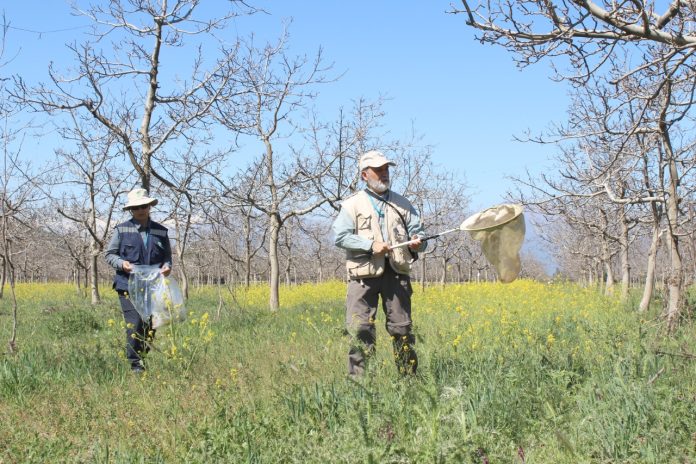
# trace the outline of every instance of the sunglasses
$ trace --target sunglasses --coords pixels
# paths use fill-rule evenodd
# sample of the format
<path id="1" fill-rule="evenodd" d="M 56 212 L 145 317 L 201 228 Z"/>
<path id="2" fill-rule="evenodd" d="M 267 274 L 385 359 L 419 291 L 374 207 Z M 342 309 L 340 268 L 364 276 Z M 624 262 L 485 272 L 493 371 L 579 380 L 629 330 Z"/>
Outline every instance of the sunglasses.
<path id="1" fill-rule="evenodd" d="M 130 210 L 140 210 L 149 208 L 152 205 L 147 204 L 145 205 L 135 206 L 130 208 Z"/>

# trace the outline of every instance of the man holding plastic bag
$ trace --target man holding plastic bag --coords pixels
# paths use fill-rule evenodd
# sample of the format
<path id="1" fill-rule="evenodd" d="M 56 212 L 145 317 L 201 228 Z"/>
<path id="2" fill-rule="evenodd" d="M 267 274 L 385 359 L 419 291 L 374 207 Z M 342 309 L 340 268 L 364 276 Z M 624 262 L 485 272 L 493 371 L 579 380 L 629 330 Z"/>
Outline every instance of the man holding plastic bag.
<path id="1" fill-rule="evenodd" d="M 129 289 L 129 282 L 131 274 L 138 270 L 137 281 L 141 281 L 143 267 L 155 266 L 155 276 L 163 279 L 170 274 L 172 266 L 171 247 L 166 228 L 150 219 L 150 208 L 158 203 L 157 199 L 148 197 L 148 192 L 141 188 L 137 188 L 128 193 L 128 200 L 123 209 L 131 213 L 131 219 L 117 226 L 106 251 L 106 260 L 116 271 L 113 287 L 118 293 L 121 307 L 126 325 L 126 333 L 127 339 L 126 356 L 134 372 L 141 373 L 145 368 L 141 357 L 149 350 L 147 344 L 154 336 L 154 331 L 156 327 L 152 327 L 152 313 L 148 314 L 143 311 L 144 306 L 138 305 L 144 315 L 140 314 L 133 303 L 139 301 L 134 298 Z M 146 298 L 150 298 L 151 293 L 149 291 Z M 138 298 L 143 298 L 142 293 Z"/>

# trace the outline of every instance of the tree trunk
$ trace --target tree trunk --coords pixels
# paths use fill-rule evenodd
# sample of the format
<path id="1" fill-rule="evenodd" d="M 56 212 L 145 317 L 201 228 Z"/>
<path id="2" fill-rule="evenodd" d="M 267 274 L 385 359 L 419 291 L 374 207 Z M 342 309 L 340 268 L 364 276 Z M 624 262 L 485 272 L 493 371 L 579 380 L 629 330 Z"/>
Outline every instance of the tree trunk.
<path id="1" fill-rule="evenodd" d="M 12 323 L 11 336 L 8 345 L 9 353 L 15 353 L 17 350 L 18 316 L 18 306 L 16 297 L 15 288 L 14 273 L 12 268 L 10 265 L 9 272 L 10 291 L 12 298 Z"/>
<path id="2" fill-rule="evenodd" d="M 179 271 L 179 277 L 181 282 L 181 286 L 180 286 L 183 298 L 188 301 L 189 295 L 189 279 L 182 261 L 180 262 Z"/>
<path id="3" fill-rule="evenodd" d="M 667 279 L 668 293 L 667 305 L 665 313 L 668 331 L 672 334 L 678 325 L 683 302 L 683 278 L 682 261 L 679 250 L 679 240 L 676 229 L 678 214 L 678 200 L 674 197 L 676 194 L 676 186 L 673 181 L 670 185 L 670 194 L 667 201 L 667 214 L 669 226 L 669 232 L 667 236 L 671 264 Z"/>
<path id="4" fill-rule="evenodd" d="M 245 269 L 244 284 L 246 288 L 249 288 L 251 284 L 252 271 L 251 266 L 251 253 L 249 247 L 247 247 L 244 264 L 245 264 Z"/>
<path id="5" fill-rule="evenodd" d="M 91 257 L 91 269 L 90 267 L 91 275 L 91 301 L 92 305 L 100 304 L 100 299 L 98 279 L 98 263 L 99 253 L 93 253 Z"/>
<path id="6" fill-rule="evenodd" d="M 654 223 L 650 249 L 649 250 L 646 271 L 645 285 L 642 298 L 638 310 L 640 312 L 644 312 L 648 309 L 650 301 L 651 301 L 654 288 L 655 278 L 656 259 L 660 235 L 660 223 Z"/>
<path id="7" fill-rule="evenodd" d="M 1 300 L 4 296 L 4 289 L 6 281 L 7 271 L 7 262 L 3 256 L 2 258 L 0 258 L 2 261 L 2 269 L 0 277 L 0 298 Z"/>
<path id="8" fill-rule="evenodd" d="M 183 298 L 188 301 L 189 295 L 189 279 L 188 275 L 186 271 L 186 261 L 184 255 L 184 251 L 177 245 L 177 253 L 179 260 L 178 272 L 180 281 L 180 286 Z"/>
<path id="9" fill-rule="evenodd" d="M 669 183 L 667 187 L 667 202 L 666 206 L 667 214 L 668 234 L 667 238 L 669 247 L 671 267 L 667 278 L 668 292 L 668 304 L 666 310 L 667 329 L 669 333 L 673 333 L 678 325 L 682 309 L 684 297 L 683 292 L 683 284 L 684 278 L 682 261 L 679 249 L 678 227 L 679 221 L 679 204 L 680 198 L 678 190 L 679 178 L 678 171 L 672 148 L 668 129 L 663 112 L 661 116 L 660 126 L 662 138 L 662 147 L 665 152 L 669 176 Z M 671 82 L 668 78 L 666 82 L 666 98 L 669 99 L 671 94 Z"/>
<path id="10" fill-rule="evenodd" d="M 591 265 L 589 271 L 590 275 L 589 276 L 589 282 L 590 286 L 595 286 L 596 283 L 599 279 L 594 265 Z"/>
<path id="11" fill-rule="evenodd" d="M 605 295 L 609 295 L 613 293 L 614 278 L 611 263 L 611 256 L 608 245 L 605 238 L 602 242 L 602 264 L 604 268 L 605 280 Z"/>
<path id="12" fill-rule="evenodd" d="M 245 269 L 245 273 L 244 284 L 246 288 L 249 288 L 251 283 L 251 277 L 252 271 L 251 266 L 252 256 L 251 223 L 250 211 L 249 214 L 245 214 L 244 219 L 245 243 L 245 257 L 244 261 Z"/>
<path id="13" fill-rule="evenodd" d="M 277 212 L 270 215 L 269 228 L 270 226 L 269 245 L 269 280 L 270 290 L 269 307 L 272 312 L 279 310 L 279 269 L 278 246 L 281 223 L 278 213 Z"/>
<path id="14" fill-rule="evenodd" d="M 446 282 L 447 276 L 447 260 L 443 255 L 442 260 L 442 268 L 441 283 L 441 287 L 445 288 L 444 287 Z"/>
<path id="15" fill-rule="evenodd" d="M 317 259 L 318 266 L 317 271 L 318 281 L 319 283 L 323 282 L 323 270 L 324 264 L 322 260 L 323 253 L 321 248 L 321 244 L 318 248 Z"/>
<path id="16" fill-rule="evenodd" d="M 84 285 L 82 293 L 84 295 L 86 295 L 86 290 L 88 286 L 90 283 L 90 270 L 86 265 L 83 270 L 84 274 L 83 279 Z"/>
<path id="17" fill-rule="evenodd" d="M 614 279 L 612 267 L 610 261 L 604 261 L 605 276 L 606 278 L 604 283 L 605 285 L 605 295 L 609 295 L 613 294 L 614 286 Z"/>
<path id="18" fill-rule="evenodd" d="M 76 291 L 78 295 L 82 295 L 81 286 L 81 275 L 79 267 L 75 267 L 74 274 L 74 282 L 76 287 Z"/>
<path id="19" fill-rule="evenodd" d="M 7 273 L 10 286 L 10 291 L 12 299 L 12 322 L 11 335 L 8 344 L 8 349 L 9 353 L 15 353 L 17 349 L 18 317 L 18 307 L 15 290 L 15 278 L 14 267 L 10 257 L 12 256 L 11 243 L 8 234 L 7 216 L 3 213 L 2 230 L 2 242 L 6 268 L 6 273 Z"/>
<path id="20" fill-rule="evenodd" d="M 678 237 L 671 233 L 668 236 L 668 241 L 670 256 L 671 269 L 669 270 L 667 279 L 668 293 L 667 307 L 665 313 L 667 321 L 668 332 L 673 333 L 679 322 L 679 318 L 682 307 L 683 295 L 683 282 L 682 261 L 679 252 L 679 248 Z"/>
<path id="21" fill-rule="evenodd" d="M 620 244 L 620 258 L 622 275 L 621 298 L 622 301 L 627 301 L 630 283 L 630 279 L 629 246 L 629 229 L 625 213 L 625 211 L 620 221 L 621 233 L 619 242 Z"/>

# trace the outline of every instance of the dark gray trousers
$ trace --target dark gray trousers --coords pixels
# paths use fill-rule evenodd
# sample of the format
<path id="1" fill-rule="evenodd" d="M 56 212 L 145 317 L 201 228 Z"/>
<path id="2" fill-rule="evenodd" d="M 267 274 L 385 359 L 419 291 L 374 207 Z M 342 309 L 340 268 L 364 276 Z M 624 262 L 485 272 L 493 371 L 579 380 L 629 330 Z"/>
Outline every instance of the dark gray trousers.
<path id="1" fill-rule="evenodd" d="M 348 372 L 351 376 L 364 374 L 366 359 L 374 352 L 376 339 L 376 329 L 375 324 L 379 299 L 381 296 L 382 306 L 386 319 L 386 330 L 392 336 L 395 361 L 400 374 L 414 374 L 417 368 L 417 357 L 414 348 L 415 339 L 412 334 L 411 305 L 412 289 L 409 276 L 396 273 L 387 262 L 384 274 L 379 277 L 348 281 L 347 293 L 346 328 L 352 339 L 348 357 Z"/>
<path id="2" fill-rule="evenodd" d="M 126 327 L 126 357 L 132 367 L 137 367 L 142 366 L 142 356 L 149 351 L 148 342 L 152 340 L 154 336 L 154 329 L 151 329 L 149 321 L 147 322 L 143 321 L 128 296 L 128 292 L 118 291 L 119 299 Z"/>

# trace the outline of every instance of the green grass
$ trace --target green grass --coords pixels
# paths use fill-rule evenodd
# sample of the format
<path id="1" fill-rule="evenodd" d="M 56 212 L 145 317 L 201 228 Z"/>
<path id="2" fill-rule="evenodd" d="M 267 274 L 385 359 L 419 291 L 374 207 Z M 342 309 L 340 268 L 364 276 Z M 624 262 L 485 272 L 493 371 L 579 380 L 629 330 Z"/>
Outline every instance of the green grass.
<path id="1" fill-rule="evenodd" d="M 685 324 L 677 335 L 666 338 L 655 315 L 638 315 L 616 301 L 568 284 L 546 285 L 522 281 L 510 285 L 484 284 L 432 288 L 413 297 L 420 366 L 418 377 L 400 379 L 393 364 L 383 313 L 378 316 L 378 349 L 365 378 L 356 383 L 345 376 L 348 341 L 343 335 L 345 286 L 337 282 L 282 290 L 282 310 L 272 315 L 265 307 L 268 293 L 261 287 L 226 297 L 218 319 L 218 295 L 212 287 L 194 293 L 187 305 L 193 313 L 187 322 L 159 332 L 144 378 L 132 376 L 123 358 L 121 318 L 116 296 L 109 294 L 105 303 L 93 309 L 64 285 L 18 287 L 20 301 L 19 354 L 0 358 L 0 462 L 62 462 L 389 463 L 453 462 L 492 463 L 656 463 L 673 462 L 696 463 L 696 361 L 687 355 L 696 353 L 694 324 Z M 0 341 L 6 345 L 10 330 L 9 302 L 0 302 Z"/>

